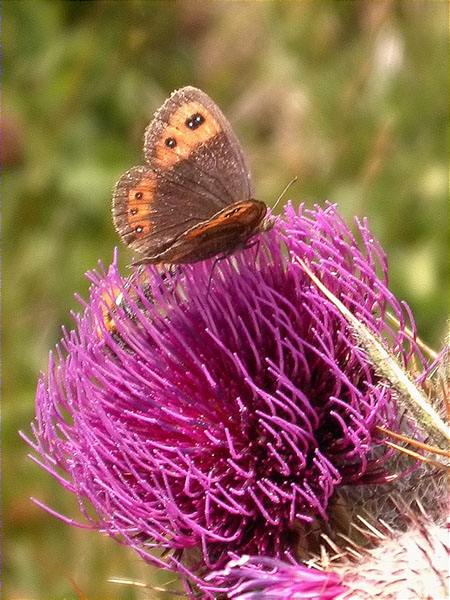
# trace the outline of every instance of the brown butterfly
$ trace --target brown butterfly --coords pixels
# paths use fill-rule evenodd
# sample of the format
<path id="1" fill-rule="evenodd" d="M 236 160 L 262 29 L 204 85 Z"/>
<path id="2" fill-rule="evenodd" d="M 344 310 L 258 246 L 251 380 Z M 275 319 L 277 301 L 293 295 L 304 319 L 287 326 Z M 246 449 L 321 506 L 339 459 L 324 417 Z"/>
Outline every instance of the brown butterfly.
<path id="1" fill-rule="evenodd" d="M 254 199 L 249 167 L 240 145 L 228 121 L 214 102 L 202 91 L 193 87 L 185 87 L 172 93 L 155 115 L 145 133 L 144 149 L 146 165 L 132 168 L 121 177 L 116 186 L 113 199 L 113 217 L 115 226 L 123 241 L 133 249 L 143 254 L 143 258 L 133 264 L 156 263 L 191 263 L 219 255 L 227 255 L 240 248 L 246 247 L 253 236 L 272 227 L 274 221 L 266 216 L 267 208 L 265 203 Z"/>

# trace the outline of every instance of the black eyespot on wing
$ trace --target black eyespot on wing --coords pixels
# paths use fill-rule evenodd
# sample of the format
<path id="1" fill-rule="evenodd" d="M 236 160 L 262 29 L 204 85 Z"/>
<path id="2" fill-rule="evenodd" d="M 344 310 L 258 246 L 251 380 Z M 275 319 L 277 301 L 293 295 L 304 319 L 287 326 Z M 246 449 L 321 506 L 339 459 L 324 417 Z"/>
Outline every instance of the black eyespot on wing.
<path id="1" fill-rule="evenodd" d="M 194 130 L 201 126 L 205 121 L 205 117 L 203 115 L 199 113 L 195 113 L 195 114 L 188 118 L 185 122 L 186 125 L 189 129 Z"/>
<path id="2" fill-rule="evenodd" d="M 136 200 L 141 200 L 143 197 L 143 193 L 141 192 L 136 192 L 134 196 Z"/>

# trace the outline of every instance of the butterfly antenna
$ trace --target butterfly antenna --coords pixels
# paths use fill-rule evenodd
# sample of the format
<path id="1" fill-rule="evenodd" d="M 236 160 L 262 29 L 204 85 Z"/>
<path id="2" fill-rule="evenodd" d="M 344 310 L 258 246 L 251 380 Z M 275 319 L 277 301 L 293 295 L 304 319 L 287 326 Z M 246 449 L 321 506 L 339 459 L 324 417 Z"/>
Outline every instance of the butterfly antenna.
<path id="1" fill-rule="evenodd" d="M 298 178 L 296 175 L 295 177 L 291 179 L 287 185 L 285 187 L 277 199 L 275 203 L 272 208 L 273 213 L 275 209 L 283 197 L 287 192 L 293 184 L 297 182 Z"/>

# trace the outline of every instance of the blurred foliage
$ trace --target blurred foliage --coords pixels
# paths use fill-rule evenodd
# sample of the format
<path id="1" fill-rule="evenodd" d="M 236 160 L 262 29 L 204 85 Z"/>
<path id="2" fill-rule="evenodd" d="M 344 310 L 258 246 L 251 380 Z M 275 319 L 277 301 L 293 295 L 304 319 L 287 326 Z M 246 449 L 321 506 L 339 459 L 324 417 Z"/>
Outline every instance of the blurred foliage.
<path id="1" fill-rule="evenodd" d="M 299 181 L 289 193 L 296 203 L 337 202 L 346 218 L 365 215 L 390 257 L 392 290 L 413 307 L 423 339 L 437 347 L 443 340 L 447 305 L 446 230 L 448 110 L 448 7 L 445 1 L 352 1 L 242 2 L 160 1 L 73 2 L 33 0 L 4 2 L 4 68 L 3 112 L 1 121 L 4 204 L 4 325 L 5 369 L 4 482 L 5 532 L 4 597 L 12 600 L 105 599 L 163 598 L 157 592 L 110 584 L 107 578 L 123 576 L 156 585 L 157 580 L 173 590 L 172 575 L 155 573 L 127 550 L 95 533 L 68 527 L 34 506 L 28 499 L 32 495 L 77 518 L 76 503 L 26 457 L 27 449 L 16 433 L 19 428 L 28 431 L 38 370 L 45 369 L 47 352 L 60 338 L 60 325 L 71 326 L 70 310 L 79 309 L 73 292 L 87 293 L 88 285 L 83 272 L 95 267 L 98 259 L 109 262 L 117 239 L 110 217 L 111 190 L 116 179 L 130 166 L 141 163 L 143 128 L 170 91 L 187 84 L 199 85 L 217 101 L 232 122 L 251 160 L 258 197 L 271 204 L 291 177 L 298 175 Z M 131 254 L 121 247 L 122 265 L 129 263 Z"/>

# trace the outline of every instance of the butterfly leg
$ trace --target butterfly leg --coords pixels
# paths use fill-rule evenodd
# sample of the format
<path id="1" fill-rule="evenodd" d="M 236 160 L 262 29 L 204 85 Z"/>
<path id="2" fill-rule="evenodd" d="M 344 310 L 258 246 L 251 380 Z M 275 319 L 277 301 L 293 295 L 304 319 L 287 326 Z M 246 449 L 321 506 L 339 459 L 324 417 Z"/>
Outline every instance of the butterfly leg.
<path id="1" fill-rule="evenodd" d="M 218 263 L 222 260 L 230 256 L 230 253 L 219 256 L 217 257 L 216 257 L 211 268 L 210 274 L 208 279 L 207 290 L 207 299 L 209 296 L 212 281 L 212 277 L 215 269 Z"/>
<path id="2" fill-rule="evenodd" d="M 248 243 L 244 248 L 242 248 L 246 250 L 256 246 L 255 257 L 255 264 L 256 264 L 260 247 L 261 242 L 259 238 L 256 239 Z"/>
<path id="3" fill-rule="evenodd" d="M 212 277 L 215 269 L 218 263 L 222 260 L 227 258 L 236 252 L 236 248 L 231 251 L 223 254 L 219 256 L 214 260 L 209 277 L 208 281 L 207 290 L 207 298 L 209 295 L 212 281 Z M 259 238 L 256 239 L 241 247 L 242 250 L 246 250 L 256 246 L 255 259 L 255 264 L 257 259 L 260 247 L 261 242 Z"/>
<path id="4" fill-rule="evenodd" d="M 165 287 L 170 293 L 174 293 L 178 285 L 179 279 L 183 272 L 182 266 L 177 264 L 170 264 L 165 272 L 161 273 L 161 278 Z"/>

